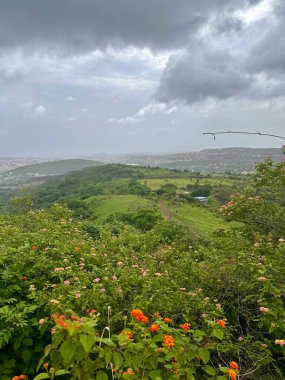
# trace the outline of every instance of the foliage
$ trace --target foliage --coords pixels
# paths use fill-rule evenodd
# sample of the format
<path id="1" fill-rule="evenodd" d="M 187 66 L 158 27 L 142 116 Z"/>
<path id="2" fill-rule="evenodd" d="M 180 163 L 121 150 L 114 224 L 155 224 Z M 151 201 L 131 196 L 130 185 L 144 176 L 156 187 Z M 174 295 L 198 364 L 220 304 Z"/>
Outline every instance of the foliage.
<path id="1" fill-rule="evenodd" d="M 231 203 L 221 209 L 227 218 L 241 221 L 232 227 L 218 218 L 204 222 L 210 226 L 215 220 L 219 228 L 215 238 L 199 239 L 189 232 L 190 217 L 197 223 L 198 213 L 210 213 L 205 208 L 181 204 L 172 210 L 174 215 L 189 219 L 183 224 L 152 218 L 157 216 L 156 211 L 145 209 L 130 213 L 128 222 L 115 220 L 111 223 L 99 226 L 88 220 L 76 219 L 74 213 L 62 206 L 56 205 L 49 209 L 40 211 L 24 209 L 19 201 L 20 212 L 0 216 L 0 380 L 22 379 L 21 374 L 30 379 L 81 380 L 134 379 L 211 379 L 225 380 L 230 378 L 269 379 L 284 378 L 285 330 L 285 274 L 283 265 L 285 250 L 284 225 L 284 163 L 276 164 L 267 161 L 258 166 L 253 182 L 244 191 L 237 194 Z"/>
<path id="2" fill-rule="evenodd" d="M 256 165 L 256 172 L 251 183 L 242 191 L 235 195 L 229 203 L 220 209 L 229 220 L 235 220 L 243 222 L 246 227 L 247 234 L 252 236 L 253 239 L 258 239 L 258 234 L 274 241 L 285 237 L 285 226 L 284 222 L 285 218 L 285 162 L 284 160 L 276 164 L 270 159 Z"/>

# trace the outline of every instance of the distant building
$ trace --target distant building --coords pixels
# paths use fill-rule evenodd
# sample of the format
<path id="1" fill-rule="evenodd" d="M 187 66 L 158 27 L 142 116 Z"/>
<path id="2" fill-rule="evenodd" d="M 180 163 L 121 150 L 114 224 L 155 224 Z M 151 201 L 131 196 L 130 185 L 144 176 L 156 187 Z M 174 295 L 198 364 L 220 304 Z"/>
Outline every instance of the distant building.
<path id="1" fill-rule="evenodd" d="M 193 198 L 203 203 L 207 203 L 208 201 L 208 197 L 200 196 L 195 197 Z"/>

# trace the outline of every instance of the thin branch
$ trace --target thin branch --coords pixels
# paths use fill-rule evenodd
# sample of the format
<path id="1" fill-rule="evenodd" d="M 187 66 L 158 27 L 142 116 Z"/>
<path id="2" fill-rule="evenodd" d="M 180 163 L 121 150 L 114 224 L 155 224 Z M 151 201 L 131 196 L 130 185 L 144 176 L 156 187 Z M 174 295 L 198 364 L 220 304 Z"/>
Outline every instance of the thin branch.
<path id="1" fill-rule="evenodd" d="M 253 135 L 268 136 L 277 138 L 285 140 L 285 137 L 277 135 L 264 133 L 258 132 L 251 132 L 233 131 L 221 131 L 219 132 L 207 132 L 202 134 L 205 135 L 211 135 L 214 137 L 214 141 L 216 139 L 216 135 L 221 134 L 248 134 Z"/>

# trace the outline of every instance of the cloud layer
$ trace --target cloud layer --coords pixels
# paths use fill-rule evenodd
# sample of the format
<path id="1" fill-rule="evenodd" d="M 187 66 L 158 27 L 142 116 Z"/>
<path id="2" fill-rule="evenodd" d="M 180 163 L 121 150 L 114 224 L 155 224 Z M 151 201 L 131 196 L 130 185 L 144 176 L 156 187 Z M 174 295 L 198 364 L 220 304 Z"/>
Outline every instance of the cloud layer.
<path id="1" fill-rule="evenodd" d="M 189 36 L 201 26 L 212 12 L 217 12 L 229 6 L 227 0 L 174 0 L 146 0 L 142 1 L 126 0 L 52 0 L 48 1 L 26 0 L 9 0 L 1 4 L 0 27 L 0 47 L 13 47 L 25 46 L 34 47 L 43 44 L 48 47 L 57 47 L 61 49 L 74 49 L 78 51 L 86 49 L 103 48 L 109 45 L 121 46 L 127 44 L 142 47 L 148 46 L 152 48 L 163 49 L 182 47 L 187 43 Z M 248 2 L 244 0 L 232 0 L 230 5 L 231 9 L 239 5 L 245 6 Z"/>
<path id="2" fill-rule="evenodd" d="M 285 61 L 285 40 L 282 36 L 282 30 L 285 30 L 285 8 L 284 3 L 276 3 L 275 9 L 272 2 L 267 2 L 268 7 L 264 7 L 266 2 L 264 0 L 263 8 L 268 11 L 264 13 L 252 11 L 252 19 L 248 15 L 244 17 L 233 14 L 231 18 L 227 16 L 214 18 L 208 25 L 208 32 L 196 36 L 185 48 L 182 54 L 174 54 L 170 59 L 161 79 L 160 85 L 156 94 L 158 100 L 168 102 L 177 99 L 186 103 L 190 104 L 212 98 L 221 99 L 239 98 L 253 100 L 284 97 Z"/>
<path id="3" fill-rule="evenodd" d="M 4 149 L 1 154 L 31 155 L 54 154 L 90 154 L 94 152 L 163 151 L 193 150 L 210 147 L 201 138 L 202 132 L 215 129 L 230 129 L 229 125 L 242 130 L 283 133 L 285 114 L 285 4 L 283 0 L 118 0 L 8 0 L 1 3 L 0 22 L 0 134 Z M 242 136 L 235 140 L 236 145 L 260 145 L 256 140 L 243 140 Z M 278 141 L 264 140 L 264 145 L 278 145 Z M 224 145 L 232 145 L 230 140 L 224 139 Z"/>

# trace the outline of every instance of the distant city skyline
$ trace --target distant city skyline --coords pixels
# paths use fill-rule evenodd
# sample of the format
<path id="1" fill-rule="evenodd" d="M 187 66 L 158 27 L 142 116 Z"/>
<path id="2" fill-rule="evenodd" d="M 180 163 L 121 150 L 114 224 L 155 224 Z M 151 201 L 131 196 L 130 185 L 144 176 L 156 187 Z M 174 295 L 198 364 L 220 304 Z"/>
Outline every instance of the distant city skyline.
<path id="1" fill-rule="evenodd" d="M 234 130 L 275 134 L 285 136 L 285 2 L 280 0 L 171 0 L 91 0 L 51 0 L 43 2 L 35 0 L 8 0 L 0 4 L 0 157 L 86 157 L 98 154 L 171 153 L 187 152 L 228 147 L 279 147 L 283 145 L 282 140 L 263 136 L 221 135 L 214 141 L 211 136 L 204 136 L 203 132 Z"/>

